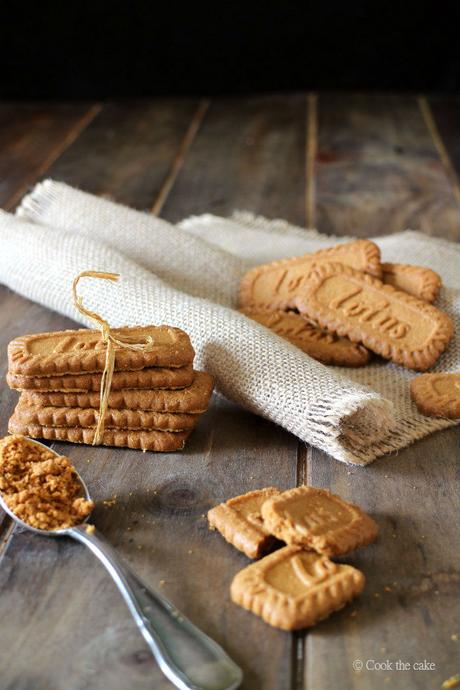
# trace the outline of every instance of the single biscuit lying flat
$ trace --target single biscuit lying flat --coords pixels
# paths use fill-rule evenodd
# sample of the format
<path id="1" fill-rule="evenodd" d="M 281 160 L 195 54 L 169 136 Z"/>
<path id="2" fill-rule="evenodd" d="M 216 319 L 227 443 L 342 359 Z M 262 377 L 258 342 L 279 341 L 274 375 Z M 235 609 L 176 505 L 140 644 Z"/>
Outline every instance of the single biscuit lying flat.
<path id="1" fill-rule="evenodd" d="M 267 499 L 280 493 L 276 488 L 269 487 L 260 490 L 252 491 L 240 496 L 235 497 L 209 510 L 207 515 L 209 524 L 212 529 L 217 529 L 227 541 L 251 558 L 258 558 L 272 547 L 276 541 L 272 535 L 266 530 L 261 517 L 261 506 Z"/>
<path id="2" fill-rule="evenodd" d="M 312 325 L 302 316 L 294 312 L 287 312 L 279 310 L 273 311 L 255 307 L 251 309 L 242 309 L 241 311 L 250 318 L 265 326 L 298 347 L 308 355 L 325 364 L 341 366 L 356 367 L 366 365 L 370 358 L 370 352 L 360 344 L 353 343 L 347 338 L 337 336 Z"/>
<path id="3" fill-rule="evenodd" d="M 454 419 L 460 419 L 460 373 L 436 373 L 434 374 L 425 374 L 414 378 L 411 382 L 410 386 L 411 396 L 420 412 L 425 415 L 439 417 L 444 417 Z"/>
<path id="4" fill-rule="evenodd" d="M 288 309 L 293 296 L 302 286 L 313 266 L 326 262 L 338 262 L 371 274 L 377 277 L 381 277 L 380 253 L 379 247 L 369 240 L 357 240 L 312 253 L 275 262 L 253 268 L 243 276 L 240 286 L 240 307 L 250 307 L 255 305 L 273 309 Z"/>
<path id="5" fill-rule="evenodd" d="M 307 486 L 302 486 L 287 491 L 264 502 L 261 510 L 265 526 L 269 532 L 287 543 L 301 545 L 328 556 L 338 556 L 370 543 L 376 539 L 378 532 L 378 525 L 358 507 L 345 501 L 326 490 Z"/>
<path id="6" fill-rule="evenodd" d="M 104 372 L 106 349 L 99 330 L 80 329 L 28 335 L 17 338 L 9 343 L 8 350 L 9 373 L 27 376 L 47 376 L 59 374 L 70 374 Z M 115 370 L 130 371 L 154 366 L 167 367 L 177 367 L 192 363 L 194 356 L 194 351 L 187 334 L 180 329 L 167 326 L 143 326 L 112 329 L 112 335 L 119 337 L 128 337 L 135 343 L 147 343 L 149 336 L 153 341 L 151 347 L 146 351 L 115 348 Z"/>
<path id="7" fill-rule="evenodd" d="M 193 364 L 180 367 L 169 368 L 157 367 L 151 367 L 135 371 L 115 371 L 112 378 L 111 391 L 126 389 L 180 389 L 190 386 L 194 379 Z M 53 376 L 24 376 L 7 372 L 7 382 L 11 389 L 26 390 L 35 390 L 43 392 L 100 392 L 102 373 Z"/>
<path id="8" fill-rule="evenodd" d="M 342 336 L 348 336 L 353 342 L 360 342 L 368 348 L 383 357 L 410 368 L 424 371 L 432 366 L 447 346 L 453 334 L 453 325 L 449 316 L 432 305 L 396 289 L 371 276 L 339 264 L 323 264 L 313 268 L 303 286 L 292 299 L 291 306 L 326 329 Z"/>
<path id="9" fill-rule="evenodd" d="M 158 412 L 185 413 L 192 414 L 202 413 L 207 409 L 212 392 L 214 382 L 213 377 L 205 372 L 196 372 L 195 379 L 190 387 L 180 390 L 111 390 L 108 397 L 108 408 L 113 409 L 150 410 Z M 100 404 L 100 392 L 80 393 L 66 393 L 60 392 L 50 393 L 29 391 L 22 393 L 21 398 L 23 402 L 32 406 L 48 407 L 93 408 L 98 409 Z"/>
<path id="10" fill-rule="evenodd" d="M 324 556 L 292 545 L 281 549 L 240 571 L 235 577 L 231 585 L 231 598 L 237 604 L 261 617 L 272 626 L 286 630 L 295 630 L 313 625 L 341 608 L 350 600 L 362 591 L 365 583 L 364 575 L 358 570 L 350 566 L 334 563 Z"/>
<path id="11" fill-rule="evenodd" d="M 142 410 L 114 409 L 108 408 L 105 417 L 105 429 L 112 429 L 182 431 L 194 429 L 200 418 L 199 414 L 178 414 L 166 412 L 158 412 Z M 15 409 L 14 414 L 17 420 L 26 425 L 35 425 L 53 427 L 71 427 L 96 428 L 98 421 L 98 411 L 92 408 L 52 407 L 31 406 L 24 401 L 24 394 L 21 394 L 19 401 Z"/>
<path id="12" fill-rule="evenodd" d="M 432 270 L 421 266 L 393 263 L 382 263 L 382 280 L 385 284 L 389 284 L 418 298 L 431 303 L 435 301 L 439 293 L 442 283 L 440 276 Z"/>
<path id="13" fill-rule="evenodd" d="M 191 431 L 176 432 L 176 433 L 164 431 L 112 430 L 106 429 L 103 434 L 102 446 L 128 447 L 128 448 L 159 452 L 169 452 L 182 450 Z M 86 444 L 91 445 L 94 439 L 95 429 L 85 429 L 77 427 L 71 428 L 63 428 L 51 427 L 21 423 L 14 414 L 9 420 L 8 431 L 13 434 L 19 434 L 33 438 L 41 438 L 47 440 Z"/>

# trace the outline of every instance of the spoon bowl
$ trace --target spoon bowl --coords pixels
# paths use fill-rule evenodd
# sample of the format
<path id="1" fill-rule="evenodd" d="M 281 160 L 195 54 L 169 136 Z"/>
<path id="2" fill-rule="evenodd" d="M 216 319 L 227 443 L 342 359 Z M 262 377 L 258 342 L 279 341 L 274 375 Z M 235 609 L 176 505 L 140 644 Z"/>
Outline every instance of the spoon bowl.
<path id="1" fill-rule="evenodd" d="M 8 506 L 0 491 L 0 506 L 9 517 L 22 527 L 42 536 L 69 536 L 69 531 L 73 528 L 67 528 L 52 530 L 47 530 L 34 527 L 20 519 Z M 72 467 L 80 484 L 81 488 L 81 496 L 90 502 L 92 500 L 87 486 L 75 467 Z M 28 437 L 24 437 L 27 442 L 37 446 L 39 446 L 58 457 L 61 455 L 44 444 Z M 91 514 L 90 512 L 86 517 L 80 524 L 83 524 L 87 522 Z"/>
<path id="2" fill-rule="evenodd" d="M 153 591 L 142 582 L 119 557 L 111 545 L 94 528 L 87 525 L 90 514 L 81 523 L 64 529 L 46 530 L 33 527 L 16 516 L 8 506 L 0 492 L 0 505 L 9 516 L 21 527 L 41 536 L 70 537 L 86 545 L 102 563 L 112 577 L 127 605 L 139 629 L 163 673 L 174 685 L 182 690 L 236 690 L 242 682 L 243 675 L 241 670 L 218 644 L 189 621 L 172 603 L 159 593 Z M 74 468 L 82 489 L 82 497 L 92 500 L 89 491 L 83 479 Z M 25 437 L 26 441 L 45 448 L 59 457 L 58 453 L 38 441 Z"/>

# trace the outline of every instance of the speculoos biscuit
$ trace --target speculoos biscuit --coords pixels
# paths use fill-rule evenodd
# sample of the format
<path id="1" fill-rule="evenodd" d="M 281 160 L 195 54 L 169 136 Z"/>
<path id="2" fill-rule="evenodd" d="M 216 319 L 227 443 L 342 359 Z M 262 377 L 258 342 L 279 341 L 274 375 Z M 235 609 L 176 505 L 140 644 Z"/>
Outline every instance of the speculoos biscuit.
<path id="1" fill-rule="evenodd" d="M 150 367 L 135 371 L 115 371 L 112 378 L 111 391 L 116 391 L 124 389 L 163 389 L 176 390 L 190 386 L 194 379 L 194 372 L 192 363 L 184 366 L 171 368 L 157 367 Z M 10 388 L 18 390 L 34 390 L 44 392 L 99 392 L 101 387 L 102 373 L 53 376 L 24 376 L 7 372 L 7 382 Z"/>
<path id="2" fill-rule="evenodd" d="M 105 414 L 105 429 L 180 431 L 192 429 L 197 425 L 200 414 L 178 414 L 166 412 L 158 412 L 142 410 L 120 409 L 113 409 L 109 408 Z M 96 428 L 98 420 L 98 410 L 90 408 L 68 407 L 49 407 L 31 406 L 25 402 L 22 394 L 14 412 L 16 419 L 24 425 L 36 425 L 50 427 L 71 427 Z"/>
<path id="3" fill-rule="evenodd" d="M 460 373 L 435 373 L 431 374 L 425 374 L 416 377 L 411 381 L 410 388 L 411 396 L 421 413 L 428 416 L 441 417 L 456 419 L 460 419 Z"/>
<path id="4" fill-rule="evenodd" d="M 292 297 L 300 290 L 313 266 L 327 262 L 336 262 L 345 264 L 357 270 L 366 272 L 376 277 L 381 277 L 380 250 L 372 241 L 363 239 L 346 243 L 301 256 L 285 259 L 256 267 L 247 272 L 243 277 L 240 284 L 240 307 L 251 307 L 255 305 L 273 309 L 287 309 L 292 301 Z"/>
<path id="5" fill-rule="evenodd" d="M 272 487 L 262 489 L 253 491 L 230 499 L 226 502 L 218 505 L 208 511 L 207 517 L 210 528 L 218 530 L 227 542 L 231 544 L 250 558 L 258 558 L 269 551 L 277 541 L 265 528 L 261 515 L 261 506 L 268 498 L 279 494 L 279 490 Z"/>
<path id="6" fill-rule="evenodd" d="M 382 280 L 385 284 L 389 284 L 412 295 L 428 302 L 432 303 L 437 299 L 442 283 L 440 276 L 434 271 L 425 267 L 414 265 L 395 263 L 382 263 Z"/>
<path id="7" fill-rule="evenodd" d="M 108 397 L 108 409 L 152 410 L 158 412 L 183 413 L 195 414 L 203 412 L 207 409 L 212 392 L 214 380 L 210 374 L 197 371 L 191 386 L 181 390 L 138 390 L 134 389 L 120 390 L 111 390 Z M 78 393 L 48 392 L 24 391 L 21 397 L 24 403 L 32 406 L 51 407 L 88 408 L 99 408 L 100 402 L 100 392 Z"/>
<path id="8" fill-rule="evenodd" d="M 259 616 L 270 625 L 288 631 L 311 626 L 343 607 L 349 601 L 363 590 L 365 582 L 364 575 L 358 570 L 348 565 L 334 563 L 324 556 L 291 544 L 250 565 L 238 573 L 232 581 L 230 593 L 233 602 Z"/>
<path id="9" fill-rule="evenodd" d="M 424 371 L 431 367 L 446 348 L 453 335 L 453 325 L 449 316 L 432 305 L 382 282 L 371 276 L 337 263 L 315 265 L 302 287 L 291 299 L 290 305 L 323 328 L 342 336 L 346 336 L 354 342 L 359 342 L 375 353 L 409 368 Z"/>
<path id="10" fill-rule="evenodd" d="M 265 501 L 261 507 L 262 516 L 266 529 L 279 539 L 289 544 L 296 544 L 328 556 L 338 556 L 373 542 L 378 534 L 378 527 L 374 520 L 367 515 L 358 507 L 323 489 L 307 486 L 301 486 L 284 492 Z"/>
<path id="11" fill-rule="evenodd" d="M 127 429 L 106 429 L 103 434 L 102 446 L 124 447 L 141 450 L 159 452 L 171 452 L 183 449 L 191 430 L 179 432 L 126 430 Z M 52 427 L 21 423 L 14 414 L 9 420 L 8 431 L 13 434 L 20 434 L 33 438 L 92 445 L 94 439 L 95 429 L 76 427 Z"/>
<path id="12" fill-rule="evenodd" d="M 291 311 L 272 310 L 255 307 L 241 310 L 245 315 L 263 325 L 287 340 L 315 359 L 325 364 L 349 367 L 358 367 L 367 364 L 370 358 L 370 353 L 366 348 L 358 343 L 353 343 L 348 339 L 328 332 L 311 324 L 301 315 Z"/>
<path id="13" fill-rule="evenodd" d="M 9 373 L 25 376 L 46 376 L 103 372 L 105 367 L 106 347 L 99 330 L 80 329 L 27 335 L 16 338 L 8 346 Z M 149 337 L 153 339 L 152 347 L 147 350 L 135 350 L 115 347 L 115 371 L 133 371 L 155 366 L 164 367 L 180 367 L 193 362 L 194 352 L 188 335 L 180 329 L 167 326 L 138 326 L 112 329 L 111 333 L 118 337 L 129 337 L 133 342 L 146 343 Z"/>

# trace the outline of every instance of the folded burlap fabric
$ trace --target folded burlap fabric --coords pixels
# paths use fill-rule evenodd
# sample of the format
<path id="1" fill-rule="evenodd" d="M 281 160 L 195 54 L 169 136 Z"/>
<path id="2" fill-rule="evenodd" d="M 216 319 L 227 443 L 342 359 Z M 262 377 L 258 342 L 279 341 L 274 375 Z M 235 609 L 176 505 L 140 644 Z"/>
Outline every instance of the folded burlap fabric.
<path id="1" fill-rule="evenodd" d="M 413 374 L 392 364 L 372 364 L 359 371 L 324 367 L 271 332 L 228 307 L 235 306 L 239 279 L 249 265 L 314 250 L 337 240 L 292 227 L 280 221 L 271 222 L 244 215 L 228 220 L 208 216 L 187 220 L 177 228 L 153 217 L 50 181 L 41 184 L 24 200 L 15 218 L 3 212 L 0 216 L 0 281 L 20 293 L 81 322 L 82 318 L 74 309 L 70 295 L 71 279 L 84 268 L 119 272 L 124 278 L 116 285 L 100 284 L 82 285 L 86 305 L 107 317 L 111 325 L 163 323 L 179 326 L 188 332 L 197 351 L 197 363 L 216 377 L 219 391 L 230 399 L 271 420 L 342 461 L 364 464 L 387 452 L 397 450 L 432 431 L 451 425 L 452 421 L 424 418 L 409 400 L 408 383 Z M 454 276 L 460 253 L 452 245 L 411 233 L 382 239 L 386 260 L 417 262 L 439 270 L 448 287 L 459 288 Z M 443 290 L 442 305 L 456 320 L 457 333 L 460 307 L 456 290 Z M 458 339 L 438 364 L 439 371 L 460 368 Z M 433 254 L 443 255 L 435 262 Z"/>

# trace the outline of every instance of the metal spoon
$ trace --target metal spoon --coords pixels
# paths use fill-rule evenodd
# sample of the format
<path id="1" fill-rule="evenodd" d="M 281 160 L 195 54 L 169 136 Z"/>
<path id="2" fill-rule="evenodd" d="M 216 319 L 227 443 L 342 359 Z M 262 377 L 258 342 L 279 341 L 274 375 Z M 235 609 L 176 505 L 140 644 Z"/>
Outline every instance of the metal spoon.
<path id="1" fill-rule="evenodd" d="M 174 685 L 182 690 L 233 690 L 239 687 L 243 677 L 242 670 L 236 665 L 219 645 L 185 618 L 173 604 L 160 594 L 150 590 L 122 561 L 107 541 L 93 530 L 88 530 L 84 523 L 69 528 L 57 530 L 44 530 L 35 528 L 22 521 L 9 509 L 0 492 L 0 505 L 13 520 L 24 528 L 40 535 L 56 537 L 67 536 L 85 544 L 96 556 L 109 572 L 122 595 L 138 627 L 151 650 L 161 670 Z M 82 494 L 90 501 L 89 491 L 81 476 L 77 473 L 82 489 Z M 26 439 L 53 452 L 50 448 L 32 439 Z"/>

